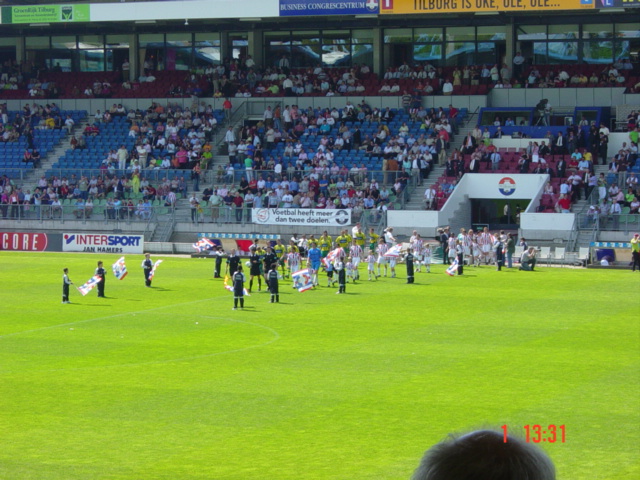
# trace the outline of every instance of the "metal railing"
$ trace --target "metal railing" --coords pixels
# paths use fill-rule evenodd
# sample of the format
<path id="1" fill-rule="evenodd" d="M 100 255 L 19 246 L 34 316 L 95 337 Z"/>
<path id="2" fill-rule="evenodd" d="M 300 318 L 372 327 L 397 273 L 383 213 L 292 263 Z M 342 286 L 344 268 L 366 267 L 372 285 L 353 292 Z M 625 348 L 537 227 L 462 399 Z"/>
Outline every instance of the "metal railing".
<path id="1" fill-rule="evenodd" d="M 576 220 L 577 224 L 581 230 L 588 230 L 593 232 L 594 239 L 599 231 L 618 231 L 628 233 L 640 229 L 640 214 L 611 214 L 589 213 L 576 214 Z"/>
<path id="2" fill-rule="evenodd" d="M 164 215 L 170 218 L 174 215 L 174 209 L 169 207 L 136 205 L 132 206 L 125 205 L 119 206 L 101 202 L 91 206 L 66 204 L 62 205 L 9 204 L 0 204 L 0 221 L 10 221 L 19 222 L 36 221 L 43 224 L 64 224 L 70 222 L 79 222 L 83 224 L 98 223 L 107 225 L 111 228 L 116 229 L 123 225 L 134 225 L 146 231 L 150 231 L 151 224 Z"/>

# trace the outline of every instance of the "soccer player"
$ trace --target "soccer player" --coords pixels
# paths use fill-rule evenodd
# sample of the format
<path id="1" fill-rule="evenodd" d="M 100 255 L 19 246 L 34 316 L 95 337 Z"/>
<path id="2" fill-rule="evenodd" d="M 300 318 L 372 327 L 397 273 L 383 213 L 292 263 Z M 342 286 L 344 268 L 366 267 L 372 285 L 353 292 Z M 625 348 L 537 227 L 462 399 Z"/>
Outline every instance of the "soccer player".
<path id="1" fill-rule="evenodd" d="M 287 278 L 286 271 L 285 263 L 287 250 L 287 247 L 283 244 L 281 239 L 277 239 L 276 244 L 273 248 L 275 253 L 278 258 L 278 262 L 282 268 L 282 274 L 283 278 Z"/>
<path id="2" fill-rule="evenodd" d="M 275 261 L 271 266 L 271 268 L 267 274 L 268 287 L 270 291 L 271 295 L 270 303 L 279 303 L 279 292 L 278 265 Z"/>
<path id="3" fill-rule="evenodd" d="M 410 244 L 411 246 L 410 248 L 414 258 L 415 262 L 415 271 L 420 273 L 421 269 L 421 264 L 424 246 L 424 242 L 421 237 L 420 234 L 414 231 L 414 235 L 411 238 Z"/>
<path id="4" fill-rule="evenodd" d="M 62 302 L 63 304 L 67 304 L 71 303 L 69 300 L 69 285 L 72 285 L 73 283 L 70 279 L 68 275 L 68 268 L 64 268 L 63 271 L 63 285 Z"/>
<path id="5" fill-rule="evenodd" d="M 430 266 L 432 262 L 432 254 L 431 245 L 429 244 L 425 244 L 422 252 L 423 262 L 427 269 L 427 273 L 430 273 Z"/>
<path id="6" fill-rule="evenodd" d="M 233 287 L 234 301 L 234 305 L 233 310 L 237 310 L 239 302 L 240 308 L 243 309 L 244 307 L 244 282 L 246 281 L 246 277 L 242 271 L 242 266 L 238 265 L 236 270 L 232 277 Z"/>
<path id="7" fill-rule="evenodd" d="M 372 254 L 375 254 L 376 250 L 376 247 L 378 243 L 379 235 L 375 233 L 375 231 L 373 227 L 371 227 L 369 233 L 369 247 Z"/>
<path id="8" fill-rule="evenodd" d="M 340 247 L 346 251 L 346 249 L 348 249 L 352 242 L 352 238 L 351 237 L 348 233 L 346 229 L 345 229 L 341 231 L 341 235 L 337 237 L 335 241 L 335 245 L 336 247 Z"/>
<path id="9" fill-rule="evenodd" d="M 258 291 L 261 291 L 262 278 L 261 269 L 261 260 L 260 255 L 258 255 L 257 249 L 255 245 L 250 246 L 250 254 L 249 258 L 250 268 L 250 279 L 249 292 L 253 291 L 252 290 L 254 278 L 257 277 L 258 283 Z"/>
<path id="10" fill-rule="evenodd" d="M 365 244 L 366 240 L 366 236 L 364 232 L 360 229 L 359 224 L 358 225 L 353 236 L 353 239 L 357 245 L 361 248 L 362 252 L 363 254 L 364 252 Z"/>
<path id="11" fill-rule="evenodd" d="M 356 272 L 354 268 L 353 263 L 349 261 L 345 264 L 346 274 L 346 279 L 351 278 L 354 284 L 355 284 L 356 280 Z"/>
<path id="12" fill-rule="evenodd" d="M 487 266 L 490 261 L 493 242 L 488 227 L 484 227 L 483 231 L 478 237 L 477 242 L 480 248 L 481 256 Z"/>
<path id="13" fill-rule="evenodd" d="M 312 282 L 315 287 L 319 285 L 318 277 L 318 273 L 320 269 L 321 262 L 322 256 L 321 250 L 317 246 L 317 245 L 314 241 L 307 253 L 307 265 L 311 270 L 311 274 Z"/>
<path id="14" fill-rule="evenodd" d="M 298 247 L 292 239 L 289 247 L 287 257 L 287 261 L 289 268 L 290 274 L 297 272 L 300 268 L 300 263 L 301 259 Z"/>
<path id="15" fill-rule="evenodd" d="M 145 253 L 145 258 L 142 262 L 141 267 L 143 268 L 145 280 L 145 286 L 147 287 L 151 287 L 151 281 L 150 277 L 153 266 L 149 253 Z"/>
<path id="16" fill-rule="evenodd" d="M 453 263 L 454 260 L 457 256 L 456 248 L 457 238 L 453 235 L 448 238 L 447 243 L 448 241 L 448 250 L 449 264 Z"/>
<path id="17" fill-rule="evenodd" d="M 380 272 L 382 264 L 384 267 L 384 276 L 387 277 L 387 258 L 383 255 L 388 251 L 388 247 L 383 238 L 379 238 L 378 243 L 377 252 L 378 256 L 377 261 L 377 277 L 380 277 L 381 273 Z"/>
<path id="18" fill-rule="evenodd" d="M 369 254 L 365 260 L 367 263 L 368 280 L 371 281 L 372 279 L 376 279 L 377 281 L 377 277 L 375 274 L 375 269 L 376 257 L 372 250 Z"/>
<path id="19" fill-rule="evenodd" d="M 326 266 L 327 279 L 328 279 L 327 287 L 331 287 L 336 282 L 333 278 L 334 271 L 334 267 L 333 263 L 329 262 Z"/>
<path id="20" fill-rule="evenodd" d="M 355 275 L 355 279 L 359 279 L 359 273 L 358 268 L 363 254 L 363 250 L 362 246 L 357 243 L 358 239 L 354 238 L 351 246 L 349 252 L 349 256 L 351 257 L 351 261 Z M 364 238 L 362 241 L 364 246 Z"/>
<path id="21" fill-rule="evenodd" d="M 332 248 L 333 244 L 332 238 L 328 234 L 325 230 L 322 235 L 318 240 L 317 244 L 321 252 L 321 258 L 325 258 Z"/>
<path id="22" fill-rule="evenodd" d="M 100 261 L 97 263 L 97 267 L 95 271 L 95 275 L 100 277 L 101 279 L 97 284 L 97 289 L 98 297 L 105 298 L 104 292 L 106 276 L 106 271 L 103 267 L 103 263 L 104 262 Z"/>
<path id="23" fill-rule="evenodd" d="M 335 293 L 339 294 L 346 293 L 346 271 L 344 263 L 340 260 L 338 260 L 335 265 L 335 268 L 338 273 L 338 278 L 339 290 Z"/>

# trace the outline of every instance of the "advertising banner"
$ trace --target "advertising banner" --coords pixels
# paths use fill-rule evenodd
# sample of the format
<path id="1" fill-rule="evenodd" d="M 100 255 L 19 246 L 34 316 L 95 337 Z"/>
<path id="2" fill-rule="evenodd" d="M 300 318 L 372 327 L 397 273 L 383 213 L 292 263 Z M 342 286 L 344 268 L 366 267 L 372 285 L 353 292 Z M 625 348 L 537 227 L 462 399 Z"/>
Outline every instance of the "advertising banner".
<path id="1" fill-rule="evenodd" d="M 252 209 L 252 219 L 255 224 L 276 225 L 339 226 L 345 226 L 351 224 L 351 210 L 347 209 L 333 209 L 329 210 L 319 209 L 279 208 L 263 208 L 259 209 Z"/>
<path id="2" fill-rule="evenodd" d="M 344 15 L 378 14 L 380 0 L 280 0 L 280 16 Z"/>
<path id="3" fill-rule="evenodd" d="M 596 0 L 380 0 L 380 14 L 402 14 L 455 13 L 502 12 L 506 11 L 539 12 L 558 10 L 594 9 Z"/>
<path id="4" fill-rule="evenodd" d="M 596 0 L 596 8 L 600 9 L 615 8 L 625 8 L 640 7 L 640 0 Z"/>
<path id="5" fill-rule="evenodd" d="M 62 252 L 108 253 L 121 254 L 125 253 L 142 254 L 144 250 L 144 235 L 130 235 L 69 233 L 64 233 L 62 237 Z"/>
<path id="6" fill-rule="evenodd" d="M 90 8 L 89 4 L 75 4 L 73 5 L 36 5 L 16 6 L 2 7 L 2 24 L 8 24 L 52 23 L 79 22 L 90 22 Z"/>
<path id="7" fill-rule="evenodd" d="M 51 251 L 56 249 L 49 238 L 56 235 L 49 235 L 45 233 L 21 232 L 0 232 L 0 250 L 5 251 L 24 251 L 41 252 L 47 250 Z"/>

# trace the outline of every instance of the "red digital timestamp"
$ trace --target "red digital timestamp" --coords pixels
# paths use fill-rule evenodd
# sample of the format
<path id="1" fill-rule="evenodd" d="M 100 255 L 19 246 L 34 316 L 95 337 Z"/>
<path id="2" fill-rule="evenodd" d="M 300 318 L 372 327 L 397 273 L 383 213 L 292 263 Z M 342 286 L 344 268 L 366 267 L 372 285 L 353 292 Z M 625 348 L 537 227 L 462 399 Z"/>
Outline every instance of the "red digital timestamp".
<path id="1" fill-rule="evenodd" d="M 525 441 L 528 443 L 532 442 L 535 443 L 566 443 L 566 429 L 565 425 L 559 425 L 551 424 L 546 426 L 542 426 L 538 424 L 533 425 L 524 425 L 525 437 Z M 504 444 L 508 442 L 508 425 L 502 425 L 501 428 L 503 431 Z"/>

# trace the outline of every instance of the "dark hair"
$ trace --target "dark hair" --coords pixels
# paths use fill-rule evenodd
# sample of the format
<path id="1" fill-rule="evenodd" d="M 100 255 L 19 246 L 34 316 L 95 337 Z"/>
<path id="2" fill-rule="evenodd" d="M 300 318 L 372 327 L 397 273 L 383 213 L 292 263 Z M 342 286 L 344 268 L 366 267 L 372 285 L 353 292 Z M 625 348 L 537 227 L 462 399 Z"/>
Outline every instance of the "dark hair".
<path id="1" fill-rule="evenodd" d="M 549 457 L 537 447 L 517 437 L 508 436 L 505 443 L 503 434 L 492 430 L 480 430 L 457 437 L 451 436 L 428 450 L 423 457 L 419 466 L 412 476 L 412 480 L 555 480 L 555 468 Z"/>

